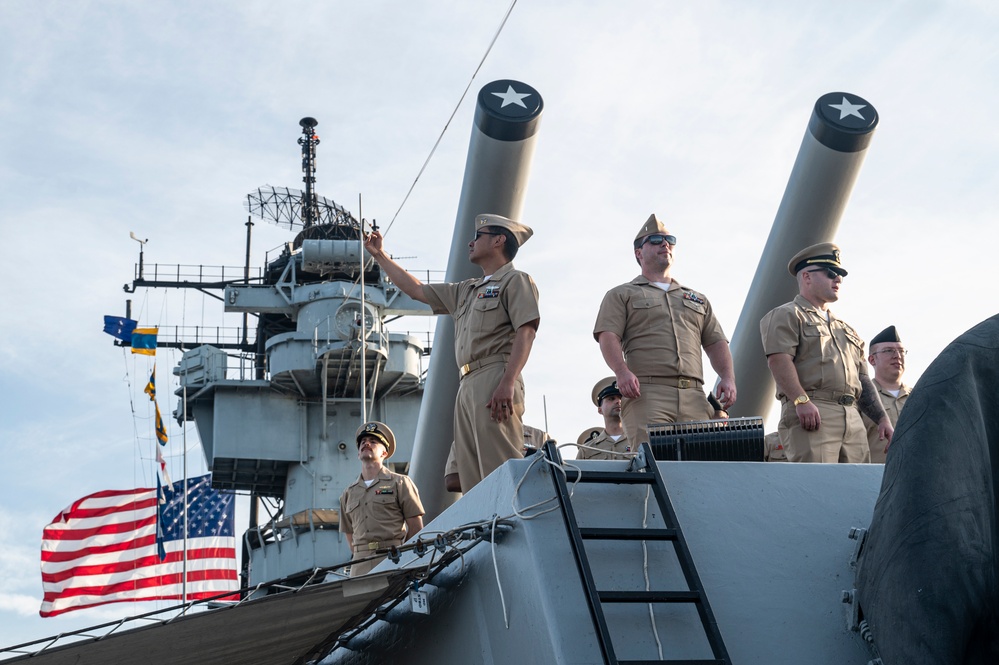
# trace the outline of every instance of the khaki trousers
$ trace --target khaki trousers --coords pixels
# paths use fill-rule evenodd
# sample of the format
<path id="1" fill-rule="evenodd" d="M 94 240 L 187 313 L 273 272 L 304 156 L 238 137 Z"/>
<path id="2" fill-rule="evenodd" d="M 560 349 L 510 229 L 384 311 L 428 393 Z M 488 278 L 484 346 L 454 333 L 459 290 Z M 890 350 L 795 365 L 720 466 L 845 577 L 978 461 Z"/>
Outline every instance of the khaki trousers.
<path id="1" fill-rule="evenodd" d="M 870 463 L 870 455 L 865 426 L 856 405 L 847 406 L 814 398 L 812 402 L 818 407 L 821 421 L 819 430 L 807 431 L 803 429 L 797 416 L 794 404 L 786 400 L 782 405 L 778 434 L 790 462 L 853 463 Z"/>
<path id="2" fill-rule="evenodd" d="M 680 389 L 674 386 L 642 383 L 640 387 L 640 395 L 637 399 L 623 398 L 622 403 L 622 421 L 626 436 L 633 444 L 631 449 L 636 450 L 641 443 L 649 441 L 646 425 L 706 420 L 715 414 L 701 388 Z"/>
<path id="3" fill-rule="evenodd" d="M 454 450 L 462 492 L 466 493 L 483 479 L 509 459 L 523 459 L 524 436 L 523 417 L 525 408 L 524 401 L 524 385 L 521 377 L 517 377 L 514 388 L 512 416 L 501 424 L 491 419 L 488 404 L 506 369 L 505 363 L 497 363 L 477 369 L 461 379 L 457 393 L 454 417 Z"/>

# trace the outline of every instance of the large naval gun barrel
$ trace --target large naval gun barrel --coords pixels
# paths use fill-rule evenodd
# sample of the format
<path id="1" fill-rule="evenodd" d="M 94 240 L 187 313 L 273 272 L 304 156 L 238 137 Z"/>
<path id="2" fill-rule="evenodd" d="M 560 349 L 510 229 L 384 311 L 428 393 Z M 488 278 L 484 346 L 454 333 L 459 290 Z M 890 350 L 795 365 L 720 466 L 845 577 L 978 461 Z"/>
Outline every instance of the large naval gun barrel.
<path id="1" fill-rule="evenodd" d="M 849 93 L 833 92 L 822 96 L 816 101 L 796 160 L 732 339 L 732 352 L 739 397 L 731 412 L 732 416 L 766 416 L 774 401 L 775 385 L 764 355 L 758 323 L 768 311 L 793 299 L 797 292 L 796 281 L 787 274 L 787 263 L 796 252 L 812 244 L 832 241 L 860 169 L 879 118 L 875 108 L 862 98 Z"/>
<path id="2" fill-rule="evenodd" d="M 479 91 L 445 280 L 452 282 L 481 276 L 478 268 L 468 261 L 468 243 L 474 236 L 474 216 L 484 213 L 498 214 L 519 221 L 521 213 L 544 102 L 537 91 L 527 84 L 511 80 L 497 80 L 486 85 Z M 445 491 L 443 481 L 444 469 L 453 437 L 453 412 L 459 379 L 454 356 L 454 327 L 451 317 L 443 316 L 438 318 L 423 400 L 417 427 L 410 473 L 420 492 L 426 513 L 425 522 L 432 519 L 457 498 Z"/>

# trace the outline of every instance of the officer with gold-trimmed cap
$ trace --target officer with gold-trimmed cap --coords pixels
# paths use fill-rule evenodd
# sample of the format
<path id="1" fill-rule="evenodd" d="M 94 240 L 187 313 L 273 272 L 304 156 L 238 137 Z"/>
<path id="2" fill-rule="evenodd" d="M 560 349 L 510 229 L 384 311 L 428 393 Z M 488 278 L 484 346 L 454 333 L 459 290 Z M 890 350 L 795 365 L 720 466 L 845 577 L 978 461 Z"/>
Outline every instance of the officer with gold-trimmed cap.
<path id="1" fill-rule="evenodd" d="M 593 331 L 605 361 L 614 374 L 623 399 L 622 416 L 624 429 L 634 450 L 647 439 L 647 424 L 711 419 L 715 412 L 703 392 L 702 347 L 719 378 L 717 397 L 725 410 L 736 402 L 736 388 L 733 364 L 728 342 L 706 296 L 677 282 L 671 275 L 676 238 L 653 213 L 641 227 L 633 242 L 634 254 L 642 273 L 630 282 L 613 288 L 604 295 Z"/>
<path id="2" fill-rule="evenodd" d="M 372 557 L 377 551 L 400 545 L 418 533 L 423 527 L 422 517 L 425 512 L 417 489 L 409 477 L 392 472 L 384 466 L 384 461 L 393 455 L 397 446 L 394 434 L 386 424 L 376 421 L 363 423 L 356 433 L 356 440 L 361 469 L 360 478 L 344 490 L 340 498 L 340 530 L 345 536 L 353 554 L 352 561 L 368 559 L 351 564 L 351 577 L 366 574 L 386 557 Z"/>
<path id="3" fill-rule="evenodd" d="M 896 424 L 901 411 L 912 389 L 902 381 L 907 353 L 894 324 L 881 331 L 870 341 L 868 361 L 874 369 L 873 382 L 893 428 Z M 877 424 L 864 414 L 863 419 L 867 431 L 872 463 L 885 463 L 888 446 L 879 437 Z"/>
<path id="4" fill-rule="evenodd" d="M 467 492 L 486 476 L 510 458 L 523 458 L 524 433 L 523 416 L 525 407 L 524 384 L 520 375 L 528 360 L 540 321 L 537 286 L 529 275 L 515 269 L 512 262 L 521 247 L 534 234 L 530 227 L 501 215 L 485 213 L 477 215 L 473 221 L 474 236 L 468 243 L 468 259 L 482 270 L 482 277 L 455 283 L 424 284 L 392 260 L 384 250 L 382 236 L 376 229 L 365 235 L 365 248 L 395 285 L 412 298 L 430 305 L 434 313 L 452 315 L 455 323 L 455 353 L 460 379 L 454 414 L 454 451 L 462 491 Z"/>
<path id="5" fill-rule="evenodd" d="M 842 266 L 840 262 L 840 249 L 836 244 L 826 242 L 813 245 L 800 251 L 789 261 L 788 270 L 792 277 L 797 276 L 798 272 L 809 267 L 825 267 L 837 273 L 842 277 L 846 277 L 848 273 Z"/>
<path id="6" fill-rule="evenodd" d="M 622 396 L 615 377 L 609 376 L 597 382 L 591 392 L 591 399 L 604 421 L 604 428 L 591 428 L 583 432 L 577 439 L 577 459 L 618 460 L 633 457 L 635 454 L 624 431 L 621 416 Z"/>
<path id="7" fill-rule="evenodd" d="M 803 248 L 790 259 L 787 271 L 797 279 L 798 293 L 794 300 L 769 311 L 760 322 L 761 336 L 769 367 L 777 385 L 777 396 L 783 407 L 778 433 L 789 462 L 869 462 L 870 456 L 865 428 L 860 413 L 867 414 L 877 425 L 878 438 L 889 442 L 894 431 L 866 369 L 863 340 L 856 331 L 830 311 L 829 304 L 838 300 L 840 287 L 847 272 L 841 264 L 840 248 L 830 241 Z"/>

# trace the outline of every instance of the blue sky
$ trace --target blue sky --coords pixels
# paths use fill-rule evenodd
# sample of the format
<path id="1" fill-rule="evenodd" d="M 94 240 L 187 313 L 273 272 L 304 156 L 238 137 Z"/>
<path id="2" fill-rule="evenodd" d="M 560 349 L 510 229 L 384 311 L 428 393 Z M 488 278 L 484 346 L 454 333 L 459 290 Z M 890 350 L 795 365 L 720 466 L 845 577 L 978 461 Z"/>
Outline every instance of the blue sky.
<path id="1" fill-rule="evenodd" d="M 318 192 L 356 212 L 361 193 L 365 216 L 386 225 L 395 213 L 509 6 L 506 2 L 173 2 L 168 4 L 5 0 L 0 18 L 0 226 L 6 251 L 0 358 L 0 445 L 4 451 L 0 503 L 0 646 L 51 635 L 150 608 L 124 605 L 41 620 L 38 548 L 42 527 L 68 503 L 92 491 L 150 484 L 151 418 L 141 390 L 149 370 L 146 359 L 121 353 L 101 331 L 101 315 L 123 313 L 127 296 L 144 324 L 219 325 L 217 306 L 199 295 L 124 294 L 139 248 L 128 233 L 147 239 L 146 262 L 239 266 L 244 259 L 244 194 L 263 184 L 299 187 L 298 120 L 306 115 L 319 119 Z M 997 310 L 991 282 L 999 191 L 999 126 L 996 122 L 999 8 L 988 2 L 815 2 L 791 3 L 594 1 L 585 3 L 521 0 L 427 170 L 386 238 L 386 246 L 413 269 L 444 269 L 467 148 L 474 92 L 489 80 L 514 77 L 539 89 L 546 104 L 523 220 L 537 232 L 516 261 L 540 286 L 543 322 L 526 374 L 529 423 L 543 424 L 563 442 L 599 420 L 587 398 L 594 381 L 608 374 L 589 332 L 603 292 L 637 274 L 629 242 L 650 212 L 657 212 L 679 238 L 675 278 L 708 295 L 727 333 L 732 334 L 816 98 L 838 89 L 860 95 L 876 106 L 882 118 L 836 238 L 850 273 L 834 311 L 868 337 L 895 323 L 910 350 L 908 376 L 912 382 L 947 342 Z M 254 229 L 253 266 L 290 236 L 261 222 Z M 180 433 L 172 422 L 171 474 L 181 477 Z M 191 474 L 204 471 L 194 432 L 189 437 Z M 163 382 L 178 358 L 161 352 L 159 374 Z M 175 408 L 172 390 L 160 389 L 163 412 Z"/>

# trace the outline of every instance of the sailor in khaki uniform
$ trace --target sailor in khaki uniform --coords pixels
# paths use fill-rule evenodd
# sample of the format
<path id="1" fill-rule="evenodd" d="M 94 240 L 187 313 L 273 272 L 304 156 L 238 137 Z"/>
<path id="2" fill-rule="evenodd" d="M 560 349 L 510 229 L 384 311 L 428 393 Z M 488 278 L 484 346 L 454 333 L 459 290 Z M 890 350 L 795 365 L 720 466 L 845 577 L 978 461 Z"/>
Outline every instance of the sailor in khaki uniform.
<path id="1" fill-rule="evenodd" d="M 778 434 L 790 462 L 867 462 L 870 458 L 865 430 L 857 407 L 878 423 L 879 435 L 890 439 L 893 430 L 867 373 L 864 357 L 864 342 L 852 327 L 835 317 L 827 306 L 838 300 L 840 284 L 848 272 L 840 265 L 840 249 L 832 243 L 821 243 L 801 250 L 788 263 L 788 272 L 797 279 L 799 293 L 792 302 L 779 306 L 764 316 L 760 323 L 763 346 L 782 406 Z"/>
<path id="2" fill-rule="evenodd" d="M 646 429 L 647 424 L 710 419 L 715 413 L 703 393 L 702 347 L 720 380 L 717 396 L 724 409 L 730 408 L 736 401 L 736 388 L 732 359 L 727 340 L 705 296 L 678 283 L 670 275 L 676 238 L 668 233 L 662 222 L 653 213 L 641 228 L 633 243 L 635 257 L 642 270 L 641 274 L 629 283 L 613 288 L 604 296 L 593 331 L 605 362 L 615 374 L 623 400 L 622 417 L 625 431 L 634 448 L 648 440 Z"/>
<path id="3" fill-rule="evenodd" d="M 512 261 L 520 247 L 534 232 L 528 227 L 499 215 L 481 214 L 475 218 L 475 236 L 469 243 L 469 260 L 483 270 L 483 277 L 458 283 L 424 284 L 393 261 L 384 250 L 381 234 L 376 230 L 365 236 L 365 248 L 393 282 L 405 293 L 416 300 L 428 303 L 436 314 L 451 314 L 455 323 L 455 355 L 461 377 L 454 414 L 455 455 L 462 491 L 467 492 L 508 459 L 523 457 L 524 386 L 520 374 L 528 359 L 540 320 L 537 288 L 529 275 L 514 269 Z"/>
<path id="4" fill-rule="evenodd" d="M 615 377 L 608 377 L 596 383 L 591 393 L 591 399 L 604 420 L 604 428 L 592 428 L 583 432 L 577 439 L 577 459 L 614 460 L 626 459 L 634 456 L 636 451 L 632 450 L 630 443 L 624 432 L 621 416 L 622 406 L 622 398 Z"/>
<path id="5" fill-rule="evenodd" d="M 780 441 L 779 434 L 776 432 L 767 433 L 764 439 L 764 461 L 769 462 L 788 462 L 783 446 Z"/>
<path id="6" fill-rule="evenodd" d="M 901 381 L 905 368 L 905 357 L 907 353 L 894 326 L 889 326 L 870 341 L 868 361 L 874 369 L 873 381 L 893 428 L 896 424 L 900 413 L 911 391 L 911 387 Z M 872 463 L 886 463 L 887 442 L 880 438 L 877 425 L 864 414 L 863 419 L 866 428 Z"/>
<path id="7" fill-rule="evenodd" d="M 376 550 L 400 545 L 420 531 L 423 526 L 422 518 L 424 511 L 417 489 L 407 476 L 390 472 L 382 463 L 395 452 L 395 436 L 385 423 L 373 421 L 360 426 L 356 434 L 358 456 L 362 464 L 361 473 L 357 481 L 345 489 L 340 499 L 340 530 L 345 536 L 355 559 L 367 557 Z M 384 557 L 351 565 L 351 577 L 366 574 L 385 558 Z"/>

